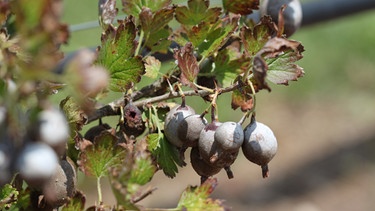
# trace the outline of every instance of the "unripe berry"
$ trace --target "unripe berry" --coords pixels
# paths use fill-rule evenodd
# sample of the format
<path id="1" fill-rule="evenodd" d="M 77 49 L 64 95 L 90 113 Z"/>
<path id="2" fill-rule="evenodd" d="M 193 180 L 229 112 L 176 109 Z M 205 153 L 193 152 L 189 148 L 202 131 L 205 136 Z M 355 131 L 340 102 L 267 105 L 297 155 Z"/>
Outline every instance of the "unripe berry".
<path id="1" fill-rule="evenodd" d="M 299 0 L 263 0 L 261 3 L 260 8 L 261 16 L 268 15 L 272 16 L 272 20 L 278 23 L 278 17 L 280 9 L 285 3 L 287 6 L 284 11 L 283 13 L 284 21 L 284 32 L 288 38 L 290 36 L 300 27 L 302 20 L 302 10 L 301 5 Z"/>
<path id="2" fill-rule="evenodd" d="M 207 124 L 207 120 L 203 117 L 200 116 L 202 115 L 194 114 L 188 116 L 181 121 L 178 127 L 178 131 L 177 131 L 179 139 L 182 141 L 184 146 L 187 147 L 194 147 L 198 145 L 198 142 L 200 134 L 202 130 Z"/>
<path id="3" fill-rule="evenodd" d="M 165 120 L 164 128 L 164 132 L 166 137 L 169 142 L 178 147 L 182 147 L 183 145 L 183 141 L 179 139 L 178 133 L 178 129 L 179 125 L 183 120 L 186 117 L 195 113 L 194 109 L 188 106 L 182 106 L 178 105 L 171 109 L 168 113 Z"/>
<path id="4" fill-rule="evenodd" d="M 272 159 L 275 155 L 277 151 L 278 146 L 276 138 L 271 129 L 267 126 L 262 123 L 258 122 L 252 122 L 244 129 L 245 137 L 242 147 L 243 152 L 246 158 L 250 161 L 261 166 L 263 170 L 263 177 L 268 177 L 268 169 L 267 165 Z"/>
<path id="5" fill-rule="evenodd" d="M 225 122 L 219 126 L 216 130 L 214 135 L 215 141 L 217 141 L 221 148 L 225 150 L 231 151 L 235 151 L 239 149 L 241 146 L 243 142 L 244 138 L 244 133 L 242 128 L 241 125 L 235 122 Z"/>

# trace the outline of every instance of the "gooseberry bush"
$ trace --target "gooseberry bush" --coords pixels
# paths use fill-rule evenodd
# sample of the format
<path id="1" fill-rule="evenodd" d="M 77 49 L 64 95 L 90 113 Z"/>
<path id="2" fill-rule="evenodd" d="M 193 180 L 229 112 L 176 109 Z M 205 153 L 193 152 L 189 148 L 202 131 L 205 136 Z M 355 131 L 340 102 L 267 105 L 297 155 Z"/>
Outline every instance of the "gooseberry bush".
<path id="1" fill-rule="evenodd" d="M 62 10 L 62 0 L 13 0 L 0 2 L 0 21 L 2 25 L 0 32 L 0 184 L 0 208 L 4 210 L 137 210 L 146 209 L 137 203 L 152 193 L 156 189 L 144 187 L 156 173 L 163 172 L 167 177 L 174 178 L 180 168 L 186 166 L 189 159 L 192 167 L 201 178 L 200 185 L 187 187 L 182 193 L 176 209 L 198 210 L 202 209 L 223 210 L 225 206 L 221 200 L 209 198 L 219 182 L 212 176 L 224 170 L 231 179 L 235 174 L 230 168 L 241 150 L 250 161 L 261 166 L 263 178 L 269 176 L 268 162 L 274 157 L 277 149 L 277 141 L 271 129 L 255 120 L 256 96 L 261 90 L 272 91 L 268 83 L 286 85 L 304 75 L 304 71 L 295 62 L 301 59 L 304 49 L 300 42 L 288 39 L 284 33 L 284 10 L 288 5 L 280 5 L 277 24 L 268 14 L 258 20 L 249 18 L 251 13 L 259 8 L 259 0 L 222 0 L 222 7 L 210 7 L 209 0 L 190 0 L 181 5 L 174 4 L 171 0 L 122 0 L 121 10 L 127 15 L 124 19 L 117 20 L 118 9 L 114 0 L 99 0 L 99 21 L 103 33 L 97 35 L 99 45 L 96 50 L 81 50 L 68 57 L 60 50 L 60 46 L 69 43 L 69 27 L 60 21 Z M 77 171 L 83 172 L 82 176 L 95 177 L 97 181 L 98 198 L 96 202 L 86 202 L 84 193 L 77 188 Z M 231 98 L 228 103 L 233 110 L 240 109 L 243 113 L 243 118 L 220 123 L 218 116 L 221 110 L 227 111 L 229 106 L 219 107 L 216 102 L 222 93 L 231 93 Z M 108 178 L 117 203 L 113 205 L 107 204 L 102 200 L 101 182 Z M 191 98 L 208 102 L 205 110 L 197 111 Z M 112 93 L 121 93 L 121 98 L 107 104 L 101 103 Z M 106 116 L 118 116 L 116 124 L 104 121 Z M 155 81 L 142 87 L 140 81 L 145 77 Z M 61 103 L 51 100 L 52 95 L 60 95 Z M 98 122 L 89 129 L 87 123 Z M 243 126 L 246 119 L 250 119 L 248 126 Z M 191 154 L 185 159 L 185 152 Z"/>

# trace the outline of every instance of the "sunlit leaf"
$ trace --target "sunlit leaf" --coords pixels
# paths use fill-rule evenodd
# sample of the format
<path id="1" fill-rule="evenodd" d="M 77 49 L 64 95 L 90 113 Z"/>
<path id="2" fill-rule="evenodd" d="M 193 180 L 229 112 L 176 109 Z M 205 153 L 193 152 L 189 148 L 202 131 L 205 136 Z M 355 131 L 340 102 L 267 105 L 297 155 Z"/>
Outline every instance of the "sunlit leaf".
<path id="1" fill-rule="evenodd" d="M 180 68 L 181 72 L 181 77 L 180 75 L 181 82 L 183 85 L 192 86 L 193 88 L 193 83 L 199 72 L 199 66 L 196 58 L 194 55 L 194 47 L 193 49 L 192 43 L 187 43 L 185 46 L 180 49 L 176 50 L 175 49 L 174 56 L 178 63 L 178 67 Z"/>
<path id="2" fill-rule="evenodd" d="M 233 16 L 232 18 L 222 24 L 222 25 L 215 27 L 215 29 L 210 31 L 209 33 L 202 44 L 198 46 L 198 50 L 201 54 L 203 56 L 207 58 L 208 57 L 215 53 L 218 49 L 224 45 L 229 38 L 238 27 L 239 16 Z"/>
<path id="3" fill-rule="evenodd" d="M 149 8 L 154 12 L 158 10 L 171 4 L 172 2 L 172 0 L 122 0 L 123 10 L 126 14 L 136 16 L 136 18 L 141 11 L 143 7 L 145 7 Z"/>
<path id="4" fill-rule="evenodd" d="M 123 92 L 128 89 L 133 87 L 135 83 L 138 83 L 144 73 L 145 68 L 141 57 L 134 55 L 137 42 L 135 41 L 136 33 L 136 28 L 132 18 L 128 18 L 124 21 L 119 21 L 119 26 L 116 28 L 109 27 L 102 36 L 102 45 L 98 54 L 97 63 L 108 69 L 111 78 L 109 87 L 112 91 Z"/>
<path id="5" fill-rule="evenodd" d="M 298 41 L 289 40 L 284 38 L 274 37 L 267 42 L 262 49 L 258 52 L 254 58 L 253 63 L 253 72 L 257 87 L 260 89 L 265 88 L 269 90 L 271 89 L 267 84 L 265 80 L 267 78 L 272 82 L 278 84 L 282 84 L 287 85 L 289 81 L 296 80 L 300 77 L 302 77 L 304 73 L 303 69 L 294 63 L 303 57 L 302 53 L 304 50 L 303 46 Z"/>
<path id="6" fill-rule="evenodd" d="M 249 59 L 245 58 L 245 56 L 239 52 L 238 48 L 231 46 L 229 46 L 223 50 L 219 51 L 217 55 L 214 60 L 215 67 L 214 71 L 214 75 L 215 75 L 217 80 L 222 87 L 226 87 L 233 83 L 233 82 L 239 74 L 245 71 L 248 67 L 250 63 Z"/>
<path id="7" fill-rule="evenodd" d="M 252 109 L 254 105 L 253 104 L 252 91 L 251 87 L 243 83 L 241 78 L 239 76 L 236 80 L 236 82 L 240 84 L 239 88 L 234 90 L 232 93 L 232 99 L 231 103 L 232 109 L 236 110 L 239 106 L 241 109 L 241 111 L 245 112 Z"/>
<path id="8" fill-rule="evenodd" d="M 209 198 L 210 194 L 211 194 L 218 184 L 217 179 L 213 178 L 209 178 L 201 185 L 197 187 L 189 186 L 182 194 L 177 207 L 178 210 L 209 210 L 222 211 L 226 210 L 221 200 L 216 200 Z"/>
<path id="9" fill-rule="evenodd" d="M 259 9 L 259 0 L 223 0 L 223 7 L 228 11 L 237 14 L 246 15 L 251 14 L 253 10 L 255 10 Z"/>
<path id="10" fill-rule="evenodd" d="M 172 178 L 176 176 L 176 173 L 178 173 L 178 169 L 177 165 L 182 166 L 183 162 L 180 157 L 179 154 L 178 150 L 173 145 L 168 142 L 162 133 L 161 134 L 157 134 L 153 133 L 155 134 L 149 134 L 147 137 L 147 142 L 149 146 L 149 149 L 154 149 L 150 151 L 154 156 L 159 166 L 163 171 L 165 175 Z"/>
<path id="11" fill-rule="evenodd" d="M 272 19 L 268 16 L 263 16 L 260 22 L 251 29 L 249 27 L 243 26 L 241 29 L 240 36 L 243 43 L 245 52 L 250 56 L 254 56 L 264 45 L 277 31 L 276 25 L 272 22 Z"/>
<path id="12" fill-rule="evenodd" d="M 114 167 L 119 165 L 123 162 L 125 154 L 126 154 L 124 149 L 116 144 L 117 142 L 117 138 L 109 132 L 103 132 L 94 139 L 94 144 L 86 147 L 84 151 L 80 153 L 78 162 L 80 170 L 87 175 L 92 175 L 98 178 L 108 175 L 109 168 Z"/>
<path id="13" fill-rule="evenodd" d="M 207 0 L 189 0 L 188 3 L 188 7 L 184 6 L 177 6 L 175 13 L 176 20 L 180 23 L 186 25 L 196 25 L 202 22 L 213 23 L 217 21 L 219 16 L 221 12 L 221 8 L 209 8 L 209 1 Z"/>

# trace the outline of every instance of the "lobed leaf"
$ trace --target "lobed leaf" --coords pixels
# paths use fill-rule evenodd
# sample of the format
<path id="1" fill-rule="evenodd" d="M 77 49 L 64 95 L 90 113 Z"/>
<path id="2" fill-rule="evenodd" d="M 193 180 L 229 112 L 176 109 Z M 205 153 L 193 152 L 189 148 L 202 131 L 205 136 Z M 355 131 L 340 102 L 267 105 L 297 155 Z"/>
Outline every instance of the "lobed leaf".
<path id="1" fill-rule="evenodd" d="M 122 0 L 123 10 L 126 14 L 134 16 L 139 16 L 137 15 L 141 13 L 143 7 L 145 7 L 150 8 L 153 12 L 161 9 L 171 4 L 172 2 L 172 0 Z"/>
<path id="2" fill-rule="evenodd" d="M 222 210 L 226 210 L 222 203 L 222 201 L 209 198 L 210 195 L 216 187 L 218 183 L 216 178 L 209 178 L 202 184 L 198 187 L 195 187 L 189 186 L 182 194 L 177 207 L 178 210 L 218 210 L 216 211 Z"/>
<path id="3" fill-rule="evenodd" d="M 174 56 L 178 63 L 178 67 L 180 68 L 181 72 L 180 80 L 183 85 L 194 87 L 193 83 L 199 72 L 199 66 L 196 58 L 194 55 L 194 49 L 192 43 L 188 42 L 185 46 L 180 49 L 174 51 Z"/>
<path id="4" fill-rule="evenodd" d="M 245 52 L 249 56 L 254 56 L 265 44 L 277 31 L 276 25 L 272 22 L 272 20 L 270 16 L 263 16 L 260 22 L 251 29 L 249 27 L 245 26 L 242 27 L 240 32 L 240 36 L 243 43 Z"/>
<path id="5" fill-rule="evenodd" d="M 105 67 L 109 71 L 111 79 L 109 88 L 113 91 L 122 92 L 134 86 L 134 84 L 139 82 L 144 72 L 145 68 L 141 56 L 134 56 L 136 45 L 136 28 L 131 16 L 123 21 L 119 21 L 119 25 L 117 28 L 109 27 L 102 36 L 102 43 L 101 48 L 98 49 L 98 54 L 97 63 Z"/>
<path id="6" fill-rule="evenodd" d="M 253 63 L 253 72 L 257 87 L 260 89 L 265 88 L 270 91 L 270 88 L 265 81 L 266 77 L 272 82 L 277 84 L 281 84 L 288 85 L 288 81 L 296 80 L 300 77 L 302 77 L 304 73 L 303 69 L 294 63 L 303 57 L 301 53 L 305 50 L 299 42 L 278 37 L 274 37 L 268 41 L 262 49 L 258 52 L 254 58 Z"/>
<path id="7" fill-rule="evenodd" d="M 116 166 L 121 165 L 125 157 L 126 151 L 121 147 L 117 145 L 117 137 L 106 131 L 99 134 L 101 135 L 96 136 L 94 140 L 94 144 L 87 146 L 84 151 L 80 152 L 78 163 L 80 170 L 87 175 L 92 175 L 98 178 L 108 175 L 108 170 L 112 167 Z"/>
<path id="8" fill-rule="evenodd" d="M 198 46 L 198 50 L 202 56 L 206 58 L 212 55 L 216 52 L 223 46 L 238 27 L 239 21 L 240 16 L 236 15 L 216 27 L 212 28 L 213 30 L 210 31 L 207 35 L 204 41 L 201 45 Z"/>
<path id="9" fill-rule="evenodd" d="M 177 6 L 175 12 L 175 17 L 178 22 L 184 25 L 189 25 L 191 26 L 199 24 L 202 22 L 213 23 L 217 21 L 219 16 L 221 13 L 221 8 L 209 8 L 209 1 L 207 0 L 189 0 L 188 3 L 188 7 L 184 6 Z"/>
<path id="10" fill-rule="evenodd" d="M 223 0 L 223 7 L 228 11 L 236 14 L 245 15 L 251 14 L 253 10 L 255 10 L 259 9 L 259 0 Z"/>
<path id="11" fill-rule="evenodd" d="M 240 53 L 238 48 L 235 47 L 230 45 L 231 46 L 229 46 L 223 50 L 219 51 L 217 55 L 214 59 L 215 68 L 214 71 L 214 76 L 215 74 L 217 80 L 222 87 L 227 87 L 232 84 L 236 77 L 247 69 L 250 63 L 250 62 L 244 55 Z"/>
<path id="12" fill-rule="evenodd" d="M 163 133 L 157 134 L 153 133 L 155 134 L 149 134 L 147 137 L 147 142 L 149 146 L 149 149 L 154 149 L 150 151 L 154 155 L 159 166 L 163 171 L 165 175 L 171 178 L 175 177 L 178 172 L 178 168 L 177 165 L 182 166 L 183 162 L 180 157 L 177 148 L 175 147 L 166 140 Z M 154 146 L 157 145 L 157 147 Z"/>

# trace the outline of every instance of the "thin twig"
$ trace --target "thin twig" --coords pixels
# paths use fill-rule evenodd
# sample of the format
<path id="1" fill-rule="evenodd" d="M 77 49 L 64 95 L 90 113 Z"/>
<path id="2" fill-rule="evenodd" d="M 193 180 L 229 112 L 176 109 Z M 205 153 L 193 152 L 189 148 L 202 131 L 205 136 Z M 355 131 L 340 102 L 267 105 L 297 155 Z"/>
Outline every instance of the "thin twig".
<path id="1" fill-rule="evenodd" d="M 185 91 L 181 93 L 178 92 L 174 91 L 161 95 L 153 97 L 148 98 L 143 100 L 133 101 L 133 105 L 137 106 L 138 107 L 142 107 L 148 104 L 150 104 L 160 102 L 165 100 L 177 98 L 181 97 L 181 94 L 185 95 L 186 96 L 197 96 L 204 97 L 213 93 L 208 90 L 188 90 L 190 91 Z M 119 99 L 119 100 L 114 101 L 100 108 L 88 117 L 88 123 L 89 123 L 96 120 L 106 116 L 110 116 L 119 115 L 120 113 L 120 107 L 126 106 L 124 105 L 124 101 L 123 99 Z M 240 84 L 236 83 L 228 87 L 220 89 L 219 92 L 220 94 L 232 91 L 238 88 L 239 85 Z"/>

